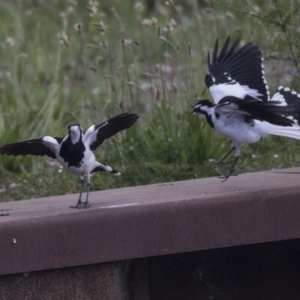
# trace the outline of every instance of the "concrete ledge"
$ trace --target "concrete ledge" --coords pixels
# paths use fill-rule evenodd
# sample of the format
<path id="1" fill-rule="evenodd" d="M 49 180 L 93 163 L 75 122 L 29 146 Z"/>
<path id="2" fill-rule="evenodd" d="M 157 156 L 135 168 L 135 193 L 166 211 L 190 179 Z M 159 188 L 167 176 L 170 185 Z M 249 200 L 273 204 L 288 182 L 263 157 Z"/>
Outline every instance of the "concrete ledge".
<path id="1" fill-rule="evenodd" d="M 48 299 L 46 300 L 68 299 L 77 300 L 86 299 L 127 300 L 126 289 L 126 283 L 124 280 L 123 268 L 121 267 L 121 263 L 109 263 L 105 264 L 101 264 L 78 267 L 67 268 L 35 272 L 8 275 L 0 277 L 0 300 L 29 299 L 33 300 Z"/>
<path id="2" fill-rule="evenodd" d="M 77 210 L 69 209 L 69 205 L 74 205 L 78 195 L 70 195 L 12 202 L 0 203 L 0 210 L 11 209 L 8 216 L 0 217 L 0 275 L 48 269 L 61 268 L 145 257 L 240 245 L 300 238 L 300 174 L 281 174 L 274 172 L 258 172 L 239 175 L 222 184 L 218 178 L 210 178 L 144 186 L 94 192 L 90 194 L 91 208 L 86 210 Z M 299 169 L 288 169 L 287 171 L 299 171 Z"/>

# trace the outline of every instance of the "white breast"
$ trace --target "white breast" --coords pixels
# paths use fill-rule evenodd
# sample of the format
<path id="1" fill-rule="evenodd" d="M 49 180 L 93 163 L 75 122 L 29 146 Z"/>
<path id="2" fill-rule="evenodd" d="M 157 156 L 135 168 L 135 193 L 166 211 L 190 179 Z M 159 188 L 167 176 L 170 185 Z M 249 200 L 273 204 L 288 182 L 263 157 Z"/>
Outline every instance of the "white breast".
<path id="1" fill-rule="evenodd" d="M 254 120 L 254 124 L 249 124 L 244 122 L 244 117 L 238 114 L 228 114 L 224 115 L 220 115 L 218 119 L 214 117 L 215 130 L 221 134 L 227 137 L 232 140 L 240 143 L 241 144 L 245 144 L 254 143 L 258 141 L 262 136 L 256 125 L 256 123 Z"/>
<path id="2" fill-rule="evenodd" d="M 65 162 L 64 159 L 57 155 L 57 159 L 60 164 L 70 173 L 79 176 L 83 176 L 89 174 L 94 168 L 96 164 L 96 159 L 94 153 L 91 151 L 86 151 L 85 150 L 83 159 L 79 167 L 70 166 L 69 168 L 68 163 Z M 59 148 L 58 151 L 56 152 L 59 152 Z"/>

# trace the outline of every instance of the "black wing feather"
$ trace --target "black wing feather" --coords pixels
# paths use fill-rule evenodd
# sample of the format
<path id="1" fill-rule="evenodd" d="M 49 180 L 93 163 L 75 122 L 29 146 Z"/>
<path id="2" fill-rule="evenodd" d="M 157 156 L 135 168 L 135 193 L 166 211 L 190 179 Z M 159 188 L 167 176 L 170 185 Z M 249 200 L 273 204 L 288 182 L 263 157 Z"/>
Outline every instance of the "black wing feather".
<path id="1" fill-rule="evenodd" d="M 250 90 L 255 90 L 260 94 L 257 98 L 263 101 L 269 100 L 269 89 L 265 81 L 262 62 L 262 52 L 257 46 L 250 42 L 240 48 L 239 47 L 240 40 L 238 38 L 229 49 L 230 37 L 228 37 L 225 42 L 221 50 L 218 55 L 218 39 L 216 41 L 212 57 L 212 61 L 210 61 L 210 56 L 208 52 L 208 64 L 209 74 L 206 75 L 205 82 L 208 88 L 212 87 L 213 85 L 224 84 L 228 84 L 228 85 L 237 83 L 244 86 L 248 86 Z"/>
<path id="2" fill-rule="evenodd" d="M 292 126 L 295 122 L 286 116 L 295 116 L 296 114 L 294 107 L 280 106 L 281 102 L 279 101 L 269 101 L 265 102 L 254 99 L 250 97 L 241 101 L 239 99 L 232 97 L 224 97 L 216 107 L 225 106 L 231 104 L 237 105 L 239 111 L 242 111 L 246 113 L 253 119 L 264 121 L 268 122 L 275 125 L 284 126 Z"/>
<path id="3" fill-rule="evenodd" d="M 276 92 L 276 93 L 280 93 L 282 95 L 287 106 L 290 107 L 294 108 L 295 110 L 296 115 L 294 117 L 295 121 L 296 119 L 299 126 L 300 124 L 300 94 L 288 88 L 280 87 L 279 87 Z"/>
<path id="4" fill-rule="evenodd" d="M 225 42 L 221 50 L 220 51 L 218 58 L 217 58 L 219 62 L 222 62 L 223 60 L 226 56 L 228 47 L 230 42 L 230 37 L 228 37 Z"/>
<path id="5" fill-rule="evenodd" d="M 40 139 L 33 139 L 25 141 L 9 144 L 5 145 L 0 148 L 0 154 L 13 155 L 13 156 L 24 155 L 49 156 L 48 157 L 55 159 L 56 158 L 55 154 L 46 146 L 43 143 L 43 138 L 38 138 Z M 59 144 L 64 139 L 62 138 L 55 137 Z"/>
<path id="6" fill-rule="evenodd" d="M 213 63 L 215 61 L 217 61 L 218 46 L 218 38 L 215 43 L 215 46 L 213 52 L 213 61 L 212 59 Z"/>
<path id="7" fill-rule="evenodd" d="M 119 115 L 104 122 L 100 124 L 95 126 L 95 130 L 97 131 L 98 129 L 97 137 L 96 141 L 95 141 L 90 145 L 90 149 L 93 151 L 107 139 L 119 132 L 125 129 L 129 128 L 136 122 L 139 117 L 137 114 L 129 113 L 123 113 Z"/>
<path id="8" fill-rule="evenodd" d="M 222 62 L 227 60 L 231 57 L 232 57 L 235 52 L 236 52 L 240 42 L 240 39 L 239 38 L 237 39 L 236 40 L 231 47 L 222 61 Z M 227 40 L 230 41 L 230 37 L 228 37 Z"/>

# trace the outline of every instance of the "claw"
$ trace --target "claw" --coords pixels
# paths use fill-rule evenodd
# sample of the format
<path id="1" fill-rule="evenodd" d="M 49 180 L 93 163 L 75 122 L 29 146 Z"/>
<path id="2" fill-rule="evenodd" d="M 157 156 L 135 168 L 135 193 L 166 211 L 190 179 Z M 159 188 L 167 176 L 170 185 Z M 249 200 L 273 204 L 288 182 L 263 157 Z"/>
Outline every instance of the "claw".
<path id="1" fill-rule="evenodd" d="M 91 204 L 88 202 L 84 202 L 83 204 L 82 202 L 82 207 L 80 208 L 87 208 L 91 207 Z"/>
<path id="2" fill-rule="evenodd" d="M 229 177 L 233 176 L 237 176 L 240 174 L 230 174 L 229 172 L 229 174 L 221 176 L 220 176 L 217 178 L 224 179 L 223 181 L 222 179 L 222 183 L 226 181 Z"/>
<path id="3" fill-rule="evenodd" d="M 88 201 L 84 202 L 78 201 L 78 203 L 74 206 L 70 206 L 70 208 L 80 209 L 84 208 L 88 208 L 92 206 L 91 205 Z"/>
<path id="4" fill-rule="evenodd" d="M 70 206 L 70 208 L 80 209 L 84 207 L 83 206 L 84 203 L 80 201 L 78 201 L 78 203 L 74 206 Z"/>
<path id="5" fill-rule="evenodd" d="M 225 182 L 230 176 L 236 176 L 239 174 L 233 174 L 233 171 L 236 164 L 239 158 L 239 156 L 236 156 L 234 161 L 233 162 L 231 167 L 228 173 L 227 174 L 227 175 L 218 176 L 220 177 L 218 178 L 225 179 L 221 182 Z"/>
<path id="6" fill-rule="evenodd" d="M 7 213 L 1 213 L 0 215 L 1 216 L 8 216 L 11 214 Z M 0 209 L 1 212 L 4 211 L 8 211 L 13 209 L 3 209 L 1 211 Z"/>

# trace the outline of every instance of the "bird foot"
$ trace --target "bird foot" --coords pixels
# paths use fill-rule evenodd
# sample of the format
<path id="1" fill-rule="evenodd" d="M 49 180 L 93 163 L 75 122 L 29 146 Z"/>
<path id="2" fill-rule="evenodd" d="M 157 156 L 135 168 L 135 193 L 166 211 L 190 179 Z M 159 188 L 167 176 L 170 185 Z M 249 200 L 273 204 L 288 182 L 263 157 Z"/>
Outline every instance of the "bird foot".
<path id="1" fill-rule="evenodd" d="M 83 204 L 78 204 L 74 206 L 70 206 L 70 208 L 73 208 L 78 209 L 82 208 L 81 205 Z"/>
<path id="2" fill-rule="evenodd" d="M 83 203 L 82 204 L 82 208 L 87 208 L 91 207 L 91 204 L 89 202 L 85 202 Z"/>
<path id="3" fill-rule="evenodd" d="M 88 208 L 91 207 L 91 204 L 87 202 L 83 202 L 79 201 L 78 202 L 75 206 L 70 206 L 70 208 L 80 209 L 84 208 Z"/>
<path id="4" fill-rule="evenodd" d="M 1 213 L 0 215 L 1 216 L 8 216 L 11 214 L 7 213 Z M 1 212 L 4 211 L 8 211 L 13 209 L 3 209 L 1 211 L 0 209 Z"/>
<path id="5" fill-rule="evenodd" d="M 217 178 L 224 179 L 223 181 L 222 179 L 222 183 L 226 181 L 229 177 L 234 176 L 238 176 L 238 174 L 232 174 L 228 173 L 230 174 L 220 176 Z"/>

